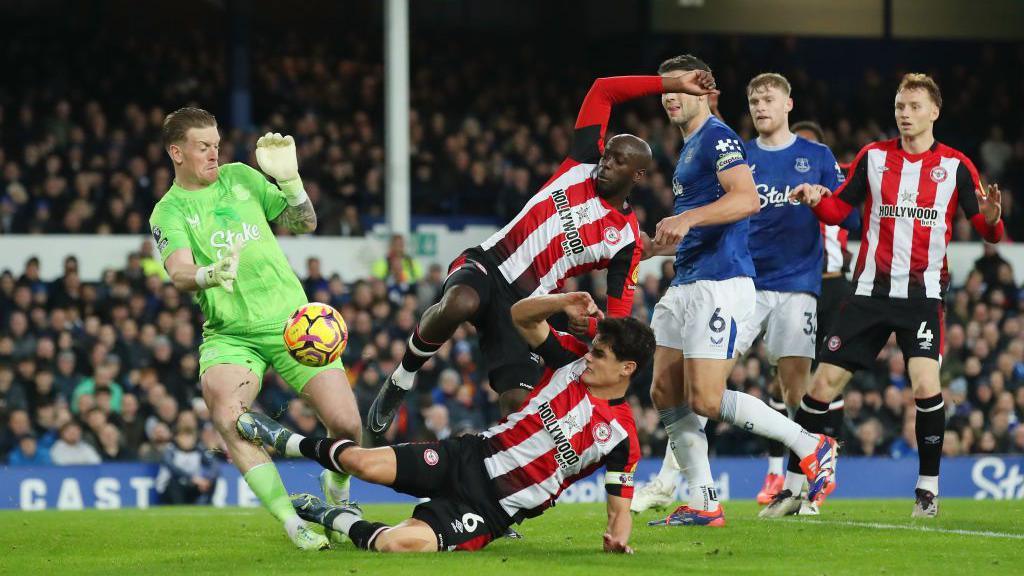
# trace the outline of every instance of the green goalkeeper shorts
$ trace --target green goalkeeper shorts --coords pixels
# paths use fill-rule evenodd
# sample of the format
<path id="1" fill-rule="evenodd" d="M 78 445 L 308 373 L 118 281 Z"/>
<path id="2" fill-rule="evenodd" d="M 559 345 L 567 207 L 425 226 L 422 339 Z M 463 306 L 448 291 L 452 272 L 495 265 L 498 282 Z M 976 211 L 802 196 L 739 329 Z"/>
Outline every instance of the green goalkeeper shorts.
<path id="1" fill-rule="evenodd" d="M 299 394 L 308 381 L 321 372 L 333 369 L 344 369 L 340 359 L 324 367 L 312 367 L 301 364 L 290 355 L 285 347 L 281 331 L 275 328 L 244 335 L 212 333 L 204 333 L 204 340 L 199 349 L 200 355 L 199 362 L 200 376 L 213 365 L 230 364 L 246 367 L 261 379 L 268 365 L 273 367 L 283 380 Z"/>

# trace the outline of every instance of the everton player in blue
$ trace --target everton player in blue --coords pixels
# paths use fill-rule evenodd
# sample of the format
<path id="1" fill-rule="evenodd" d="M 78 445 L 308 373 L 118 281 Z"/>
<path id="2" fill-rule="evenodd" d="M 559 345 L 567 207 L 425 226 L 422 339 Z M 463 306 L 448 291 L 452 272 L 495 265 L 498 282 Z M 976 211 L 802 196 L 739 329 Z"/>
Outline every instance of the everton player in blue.
<path id="1" fill-rule="evenodd" d="M 749 245 L 757 274 L 755 281 L 757 300 L 753 321 L 747 324 L 738 339 L 738 348 L 744 353 L 763 332 L 768 362 L 777 368 L 777 378 L 787 411 L 794 414 L 803 392 L 809 388 L 811 364 L 815 356 L 817 301 L 820 291 L 823 266 L 822 232 L 813 212 L 788 200 L 789 191 L 806 182 L 819 183 L 832 189 L 844 180 L 841 169 L 827 146 L 797 136 L 790 131 L 788 117 L 793 106 L 790 84 L 783 75 L 765 72 L 752 79 L 747 86 L 748 106 L 758 137 L 745 144 L 760 199 L 760 212 L 752 218 Z M 798 470 L 790 470 L 782 480 L 782 445 L 772 442 L 768 475 L 758 499 L 759 504 L 769 504 L 776 498 L 790 497 L 787 508 L 799 509 L 804 475 Z M 777 504 L 762 511 L 762 516 L 771 516 L 783 510 Z"/>
<path id="2" fill-rule="evenodd" d="M 736 340 L 755 311 L 754 265 L 748 248 L 749 216 L 758 212 L 758 197 L 746 158 L 746 150 L 734 131 L 711 114 L 706 95 L 664 94 L 661 100 L 671 123 L 679 128 L 685 141 L 673 179 L 674 215 L 659 222 L 651 253 L 676 254 L 674 281 L 654 310 L 652 326 L 657 341 L 651 395 L 670 439 L 670 446 L 689 484 L 690 500 L 656 525 L 724 525 L 724 516 L 712 483 L 704 426 L 708 418 L 724 421 L 770 439 L 780 441 L 798 455 L 809 482 L 809 498 L 815 498 L 833 483 L 836 452 L 834 440 L 824 435 L 812 435 L 753 396 L 725 388 L 737 354 Z M 695 70 L 711 70 L 702 60 L 686 54 L 663 62 L 658 73 L 671 78 Z"/>

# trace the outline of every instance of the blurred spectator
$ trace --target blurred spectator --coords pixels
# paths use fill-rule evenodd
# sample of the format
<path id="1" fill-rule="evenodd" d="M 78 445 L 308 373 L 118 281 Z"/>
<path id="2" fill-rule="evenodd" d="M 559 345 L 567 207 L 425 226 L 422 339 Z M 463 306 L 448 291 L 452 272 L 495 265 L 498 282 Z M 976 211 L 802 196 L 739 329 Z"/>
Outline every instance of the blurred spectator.
<path id="1" fill-rule="evenodd" d="M 32 466 L 49 465 L 53 463 L 50 456 L 49 449 L 39 445 L 37 437 L 32 433 L 27 433 L 18 438 L 17 447 L 10 453 L 8 465 L 13 466 Z"/>
<path id="2" fill-rule="evenodd" d="M 219 464 L 213 456 L 200 449 L 198 445 L 197 431 L 193 430 L 181 430 L 174 438 L 174 442 L 165 449 L 156 481 L 156 488 L 162 504 L 209 504 L 219 473 Z"/>
<path id="3" fill-rule="evenodd" d="M 992 179 L 997 180 L 1004 174 L 1008 161 L 1013 157 L 1013 148 L 1005 139 L 1003 128 L 998 124 L 994 124 L 991 128 L 987 138 L 980 146 L 979 150 L 985 172 Z"/>
<path id="4" fill-rule="evenodd" d="M 78 465 L 97 464 L 101 463 L 101 457 L 93 447 L 82 439 L 82 429 L 75 421 L 69 421 L 61 427 L 59 440 L 55 443 L 50 453 L 52 462 L 57 465 Z"/>
<path id="5" fill-rule="evenodd" d="M 389 292 L 394 301 L 400 301 L 401 296 L 409 292 L 411 288 L 422 276 L 422 269 L 418 261 L 406 252 L 404 235 L 396 234 L 391 236 L 386 254 L 372 264 L 371 272 L 374 277 L 385 281 Z"/>

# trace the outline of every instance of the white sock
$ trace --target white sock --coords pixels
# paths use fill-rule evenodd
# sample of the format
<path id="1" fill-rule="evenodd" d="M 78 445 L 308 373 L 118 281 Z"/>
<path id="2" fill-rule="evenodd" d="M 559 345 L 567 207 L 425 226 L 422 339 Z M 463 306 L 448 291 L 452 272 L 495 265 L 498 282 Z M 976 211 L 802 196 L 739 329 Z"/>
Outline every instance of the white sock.
<path id="1" fill-rule="evenodd" d="M 784 461 L 784 457 L 780 456 L 770 456 L 769 459 L 768 475 L 780 475 L 783 473 Z"/>
<path id="2" fill-rule="evenodd" d="M 805 431 L 801 426 L 772 409 L 761 400 L 748 394 L 727 389 L 722 396 L 720 412 L 721 420 L 740 427 L 749 432 L 781 442 L 801 458 L 811 454 L 817 446 L 818 437 Z"/>
<path id="3" fill-rule="evenodd" d="M 938 492 L 939 485 L 938 480 L 938 476 L 927 476 L 919 475 L 916 488 L 926 490 L 938 497 L 939 490 Z"/>
<path id="4" fill-rule="evenodd" d="M 345 534 L 348 535 L 353 524 L 362 519 L 355 514 L 345 513 L 340 513 L 333 519 L 331 527 L 335 530 L 340 531 Z"/>
<path id="5" fill-rule="evenodd" d="M 789 490 L 792 494 L 794 496 L 798 497 L 802 492 L 804 484 L 806 481 L 806 477 L 803 473 L 788 471 L 787 469 L 785 479 L 784 481 L 783 490 Z"/>
<path id="6" fill-rule="evenodd" d="M 297 433 L 293 433 L 286 443 L 285 452 L 285 456 L 290 457 L 296 457 L 303 456 L 299 448 L 300 443 L 305 437 Z"/>
<path id="7" fill-rule="evenodd" d="M 284 527 L 286 531 L 290 538 L 294 539 L 296 533 L 299 528 L 305 525 L 304 521 L 296 515 L 285 520 Z"/>
<path id="8" fill-rule="evenodd" d="M 671 449 L 666 450 L 662 465 L 657 475 L 657 480 L 662 484 L 668 486 L 675 486 L 679 480 L 680 474 L 680 468 Z"/>
<path id="9" fill-rule="evenodd" d="M 708 443 L 703 429 L 707 422 L 707 418 L 695 414 L 688 407 L 680 406 L 673 409 L 659 411 L 668 434 L 670 446 L 680 470 L 687 480 L 689 495 L 689 506 L 696 510 L 712 511 L 718 508 L 718 499 L 708 457 Z"/>
<path id="10" fill-rule="evenodd" d="M 392 379 L 397 387 L 407 391 L 413 387 L 414 382 L 415 372 L 409 372 L 399 363 L 392 375 Z"/>

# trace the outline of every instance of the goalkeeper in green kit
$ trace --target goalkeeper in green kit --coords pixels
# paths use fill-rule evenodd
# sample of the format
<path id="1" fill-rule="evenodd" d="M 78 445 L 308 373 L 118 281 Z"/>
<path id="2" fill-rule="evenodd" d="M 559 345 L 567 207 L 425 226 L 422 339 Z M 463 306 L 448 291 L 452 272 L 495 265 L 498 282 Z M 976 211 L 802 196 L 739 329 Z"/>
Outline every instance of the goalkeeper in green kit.
<path id="1" fill-rule="evenodd" d="M 316 229 L 316 215 L 299 178 L 293 137 L 267 133 L 257 141 L 256 158 L 261 170 L 278 182 L 276 186 L 258 171 L 243 163 L 217 164 L 220 138 L 214 116 L 199 108 L 182 108 L 166 116 L 161 139 L 174 167 L 174 184 L 156 205 L 150 219 L 153 237 L 175 288 L 195 292 L 206 320 L 200 350 L 200 384 L 214 424 L 226 442 L 229 455 L 263 505 L 281 522 L 292 541 L 301 549 L 329 548 L 329 539 L 307 527 L 294 511 L 277 469 L 263 450 L 243 440 L 235 431 L 235 421 L 255 400 L 268 364 L 294 389 L 312 405 L 331 434 L 359 442 L 361 424 L 356 402 L 340 361 L 318 368 L 301 365 L 288 354 L 283 342 L 282 329 L 288 316 L 308 299 L 272 233 L 269 222 L 274 222 L 300 235 Z M 319 479 L 327 500 L 340 503 L 349 499 L 349 476 L 325 471 Z"/>

